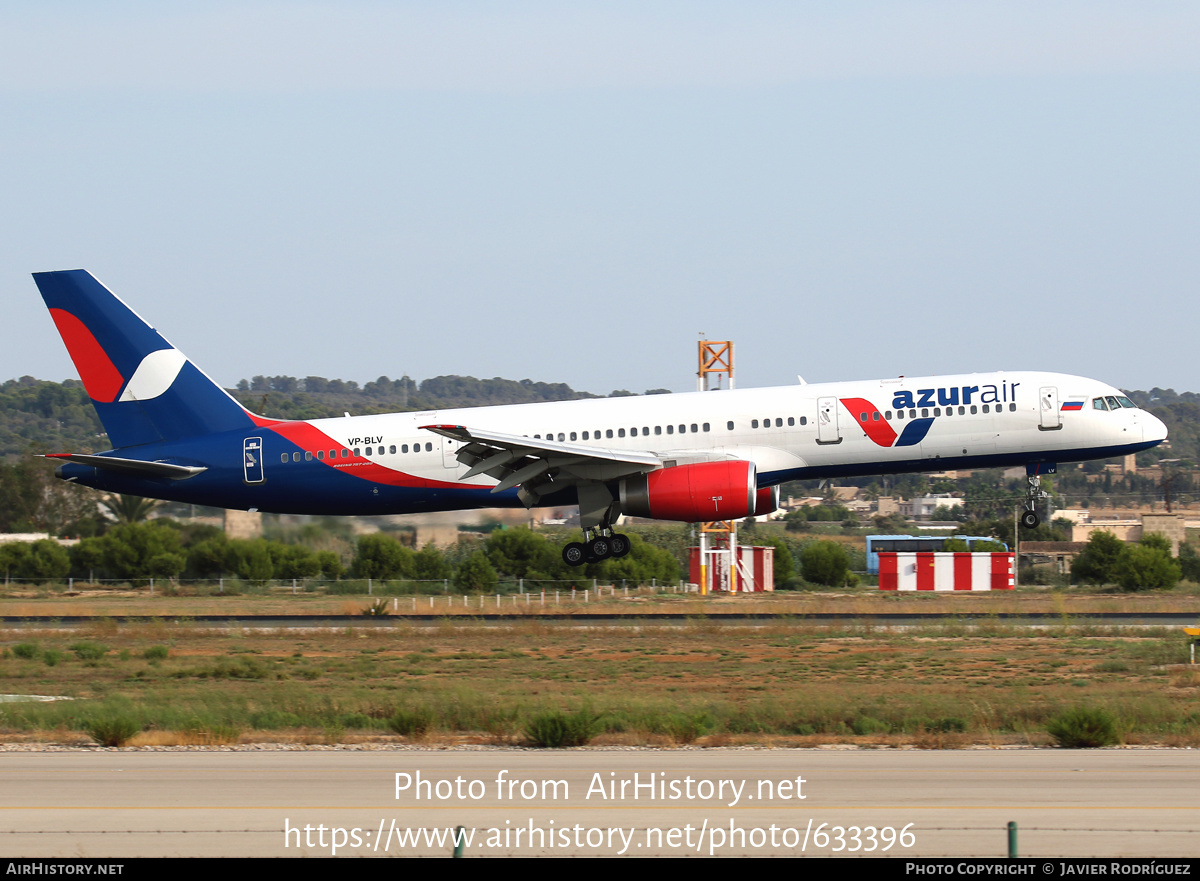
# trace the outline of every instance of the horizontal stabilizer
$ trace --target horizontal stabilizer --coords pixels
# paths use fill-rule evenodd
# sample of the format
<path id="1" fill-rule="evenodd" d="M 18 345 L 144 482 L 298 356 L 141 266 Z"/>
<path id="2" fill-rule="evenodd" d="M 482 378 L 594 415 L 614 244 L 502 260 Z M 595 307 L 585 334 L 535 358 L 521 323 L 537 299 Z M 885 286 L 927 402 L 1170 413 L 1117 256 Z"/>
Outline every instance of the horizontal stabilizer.
<path id="1" fill-rule="evenodd" d="M 166 463 L 95 455 L 62 453 L 64 454 L 46 454 L 44 458 L 68 461 L 128 475 L 150 478 L 162 478 L 174 480 L 185 480 L 208 469 L 201 466 L 185 466 Z"/>

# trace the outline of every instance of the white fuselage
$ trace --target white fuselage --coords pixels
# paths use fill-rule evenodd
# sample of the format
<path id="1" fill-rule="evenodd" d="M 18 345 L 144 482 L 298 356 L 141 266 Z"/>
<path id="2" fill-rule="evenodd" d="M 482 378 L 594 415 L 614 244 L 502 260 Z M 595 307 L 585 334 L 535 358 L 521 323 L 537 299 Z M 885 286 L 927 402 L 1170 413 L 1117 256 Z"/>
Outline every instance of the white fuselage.
<path id="1" fill-rule="evenodd" d="M 717 458 L 746 459 L 756 464 L 761 486 L 804 477 L 861 475 L 1038 462 L 1063 462 L 1112 457 L 1152 446 L 1167 437 L 1164 424 L 1148 412 L 1128 405 L 1097 409 L 1094 400 L 1121 398 L 1121 391 L 1093 379 L 1052 373 L 999 373 L 810 384 L 785 387 L 598 399 L 312 420 L 311 426 L 380 466 L 434 481 L 455 481 L 468 470 L 455 459 L 456 442 L 434 434 L 420 426 L 447 423 L 613 451 L 647 451 L 680 463 Z M 494 479 L 477 474 L 469 485 L 495 485 Z"/>

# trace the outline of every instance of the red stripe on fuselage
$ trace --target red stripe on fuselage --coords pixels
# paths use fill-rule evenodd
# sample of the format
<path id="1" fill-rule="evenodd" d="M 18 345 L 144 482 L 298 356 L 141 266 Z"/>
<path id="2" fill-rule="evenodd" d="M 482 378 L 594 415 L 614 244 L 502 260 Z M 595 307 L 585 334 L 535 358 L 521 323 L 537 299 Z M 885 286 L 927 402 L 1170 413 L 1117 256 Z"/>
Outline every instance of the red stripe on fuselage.
<path id="1" fill-rule="evenodd" d="M 840 401 L 849 411 L 859 426 L 873 442 L 882 447 L 892 447 L 897 437 L 897 433 L 883 417 L 872 403 L 863 398 L 844 398 Z M 864 413 L 867 421 L 862 421 Z"/>
<path id="2" fill-rule="evenodd" d="M 302 449 L 315 455 L 318 450 L 330 451 L 336 449 L 339 453 L 337 460 L 330 458 L 317 460 L 320 464 L 334 468 L 356 478 L 387 485 L 420 488 L 462 488 L 463 484 L 421 478 L 386 467 L 365 457 L 354 455 L 352 449 L 347 457 L 341 458 L 340 452 L 345 445 L 306 422 L 274 422 L 266 427 Z"/>

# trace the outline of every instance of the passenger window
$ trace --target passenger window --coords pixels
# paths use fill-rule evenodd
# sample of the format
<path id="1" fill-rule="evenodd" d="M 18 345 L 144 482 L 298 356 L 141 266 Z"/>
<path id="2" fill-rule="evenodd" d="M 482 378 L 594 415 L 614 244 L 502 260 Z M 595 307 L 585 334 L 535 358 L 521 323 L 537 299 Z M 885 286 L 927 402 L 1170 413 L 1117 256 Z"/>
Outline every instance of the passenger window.
<path id="1" fill-rule="evenodd" d="M 298 452 L 293 452 L 292 457 L 294 462 L 298 462 L 301 461 L 301 454 Z"/>
<path id="2" fill-rule="evenodd" d="M 587 441 L 589 438 L 589 433 L 588 431 L 584 431 L 583 433 L 582 431 L 582 440 Z"/>
<path id="3" fill-rule="evenodd" d="M 734 431 L 734 421 L 727 421 L 727 430 Z M 668 426 L 668 432 L 670 432 L 670 426 Z"/>
<path id="4" fill-rule="evenodd" d="M 656 436 L 663 434 L 662 433 L 662 427 L 660 426 L 655 426 L 654 432 Z"/>
<path id="5" fill-rule="evenodd" d="M 402 453 L 407 454 L 409 451 L 409 445 L 404 443 L 401 447 L 401 449 Z"/>
<path id="6" fill-rule="evenodd" d="M 625 428 L 618 429 L 618 437 L 621 438 L 625 437 L 625 430 Z"/>
<path id="7" fill-rule="evenodd" d="M 783 422 L 782 418 L 777 418 L 776 417 L 775 422 L 776 427 L 782 427 L 783 423 Z"/>
<path id="8" fill-rule="evenodd" d="M 281 453 L 281 462 L 286 464 L 289 460 L 288 454 L 287 453 L 283 453 L 282 455 Z"/>
<path id="9" fill-rule="evenodd" d="M 1009 404 L 1009 408 L 1010 412 L 1015 412 L 1017 408 L 1015 402 Z"/>
<path id="10" fill-rule="evenodd" d="M 757 419 L 752 419 L 751 424 L 752 429 L 756 429 L 759 427 L 759 423 Z"/>
<path id="11" fill-rule="evenodd" d="M 982 407 L 983 414 L 984 413 L 985 414 L 989 413 L 989 405 L 985 403 Z"/>
<path id="12" fill-rule="evenodd" d="M 971 405 L 970 410 L 972 415 L 974 415 L 978 413 L 976 405 Z"/>
<path id="13" fill-rule="evenodd" d="M 941 415 L 941 408 L 940 407 L 934 409 L 934 416 L 936 417 L 940 417 Z"/>
<path id="14" fill-rule="evenodd" d="M 915 409 L 910 409 L 909 414 L 909 419 L 913 419 L 917 418 L 917 410 Z"/>
<path id="15" fill-rule="evenodd" d="M 679 434 L 680 433 L 686 433 L 686 425 L 682 424 L 681 423 L 678 427 Z"/>
<path id="16" fill-rule="evenodd" d="M 576 441 L 577 439 L 577 433 L 573 431 L 573 432 L 570 433 L 570 440 L 572 441 Z"/>
<path id="17" fill-rule="evenodd" d="M 807 419 L 805 416 L 801 416 L 803 417 L 800 417 L 800 424 L 803 426 L 807 424 Z"/>
<path id="18" fill-rule="evenodd" d="M 353 453 L 355 457 L 360 457 L 361 455 L 361 448 L 354 448 Z"/>
<path id="19" fill-rule="evenodd" d="M 692 433 L 694 433 L 698 432 L 698 425 L 694 423 L 692 424 L 691 425 L 691 429 Z"/>
<path id="20" fill-rule="evenodd" d="M 557 436 L 557 441 L 562 442 L 566 439 L 564 434 L 565 433 L 559 432 Z"/>
<path id="21" fill-rule="evenodd" d="M 635 426 L 630 429 L 630 436 L 634 437 L 638 436 L 638 430 Z"/>
<path id="22" fill-rule="evenodd" d="M 305 461 L 310 461 L 313 459 L 313 455 L 311 451 L 306 451 L 304 455 Z"/>
<path id="23" fill-rule="evenodd" d="M 432 452 L 432 443 L 428 441 L 425 445 L 425 450 L 428 452 Z"/>
<path id="24" fill-rule="evenodd" d="M 609 429 L 610 430 L 606 430 L 605 435 L 606 437 L 611 439 L 613 436 L 613 430 Z"/>
<path id="25" fill-rule="evenodd" d="M 965 415 L 966 410 L 965 406 L 959 406 L 958 409 L 958 415 Z"/>
<path id="26" fill-rule="evenodd" d="M 703 423 L 702 428 L 704 432 L 709 432 L 710 430 L 710 424 L 708 423 Z"/>
<path id="27" fill-rule="evenodd" d="M 396 446 L 394 445 L 390 445 L 389 450 L 389 454 L 395 454 L 397 450 Z"/>
<path id="28" fill-rule="evenodd" d="M 795 424 L 795 420 L 794 417 L 787 417 L 787 425 L 792 428 Z M 890 414 L 889 417 L 890 419 Z"/>
<path id="29" fill-rule="evenodd" d="M 642 429 L 642 432 L 643 436 L 649 436 L 649 428 L 644 426 Z"/>
<path id="30" fill-rule="evenodd" d="M 922 412 L 922 417 L 926 419 L 929 415 L 929 411 L 927 408 L 923 408 L 921 412 Z"/>
<path id="31" fill-rule="evenodd" d="M 674 434 L 674 425 L 668 425 L 666 428 L 668 436 Z M 732 423 L 730 423 L 730 427 L 732 430 Z"/>
<path id="32" fill-rule="evenodd" d="M 324 450 L 321 450 L 317 451 L 317 456 L 318 460 L 324 460 L 325 456 L 325 454 Z"/>
<path id="33" fill-rule="evenodd" d="M 905 417 L 905 413 L 903 410 L 899 410 L 895 413 L 898 420 L 903 420 Z"/>

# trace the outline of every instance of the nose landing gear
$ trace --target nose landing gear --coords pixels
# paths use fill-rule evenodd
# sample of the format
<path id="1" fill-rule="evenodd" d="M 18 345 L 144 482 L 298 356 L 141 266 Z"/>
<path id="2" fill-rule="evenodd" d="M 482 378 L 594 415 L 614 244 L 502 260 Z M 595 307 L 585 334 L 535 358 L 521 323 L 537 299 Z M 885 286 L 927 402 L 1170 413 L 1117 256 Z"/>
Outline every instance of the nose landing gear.
<path id="1" fill-rule="evenodd" d="M 1040 525 L 1041 519 L 1037 511 L 1039 502 L 1049 499 L 1050 494 L 1041 489 L 1041 473 L 1055 473 L 1056 465 L 1040 463 L 1027 466 L 1027 479 L 1028 483 L 1024 505 L 1025 509 L 1020 516 L 1020 523 L 1022 527 L 1032 530 Z"/>

